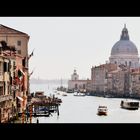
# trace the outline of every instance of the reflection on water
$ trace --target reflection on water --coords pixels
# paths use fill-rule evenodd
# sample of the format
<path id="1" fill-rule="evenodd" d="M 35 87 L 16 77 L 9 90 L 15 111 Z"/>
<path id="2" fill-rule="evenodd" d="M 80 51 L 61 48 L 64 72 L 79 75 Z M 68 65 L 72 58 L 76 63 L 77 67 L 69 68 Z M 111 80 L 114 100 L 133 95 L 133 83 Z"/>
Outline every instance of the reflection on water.
<path id="1" fill-rule="evenodd" d="M 49 117 L 43 117 L 39 118 L 39 123 L 140 123 L 140 109 L 136 110 L 128 110 L 120 108 L 120 105 L 121 99 L 106 98 L 89 96 L 83 96 L 77 97 L 79 96 L 73 96 L 73 94 L 69 93 L 68 92 L 68 96 L 62 96 L 62 93 L 59 94 L 61 95 L 55 95 L 58 97 L 62 99 L 62 103 L 59 108 L 59 116 L 57 116 L 57 113 L 52 113 L 53 115 Z M 54 89 L 58 87 L 58 85 L 49 85 L 49 89 L 48 90 L 48 85 L 43 85 L 45 84 L 39 85 L 34 85 L 32 84 L 30 88 L 31 88 L 31 92 L 34 92 L 39 90 L 44 91 L 46 95 L 52 94 L 56 94 L 54 91 Z M 97 113 L 97 109 L 99 105 L 103 105 L 107 106 L 108 110 L 108 115 L 106 116 L 98 116 Z M 36 123 L 37 118 L 35 118 L 34 117 L 33 122 Z"/>

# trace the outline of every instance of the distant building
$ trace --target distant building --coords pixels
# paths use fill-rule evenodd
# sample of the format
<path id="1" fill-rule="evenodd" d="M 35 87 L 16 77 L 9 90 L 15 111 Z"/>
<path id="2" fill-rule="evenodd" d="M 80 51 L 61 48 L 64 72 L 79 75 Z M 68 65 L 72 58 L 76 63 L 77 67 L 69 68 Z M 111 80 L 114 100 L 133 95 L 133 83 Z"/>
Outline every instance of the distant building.
<path id="1" fill-rule="evenodd" d="M 82 91 L 86 90 L 87 80 L 81 80 L 80 81 L 79 76 L 76 71 L 75 69 L 73 73 L 71 76 L 71 80 L 68 81 L 68 89 L 73 90 L 74 92 L 74 90 L 78 91 Z"/>

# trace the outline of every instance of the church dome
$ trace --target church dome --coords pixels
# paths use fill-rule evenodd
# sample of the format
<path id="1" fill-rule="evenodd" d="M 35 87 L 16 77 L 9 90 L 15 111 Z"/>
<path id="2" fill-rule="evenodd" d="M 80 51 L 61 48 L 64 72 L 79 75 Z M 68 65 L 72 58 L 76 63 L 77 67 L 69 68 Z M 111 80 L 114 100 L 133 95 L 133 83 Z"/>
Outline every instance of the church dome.
<path id="1" fill-rule="evenodd" d="M 112 47 L 111 54 L 112 55 L 118 55 L 123 54 L 126 55 L 124 54 L 130 55 L 128 54 L 133 55 L 138 55 L 138 51 L 137 48 L 133 42 L 129 40 L 128 30 L 127 29 L 125 25 L 124 28 L 123 28 L 121 36 L 119 41 L 115 43 L 116 44 Z"/>

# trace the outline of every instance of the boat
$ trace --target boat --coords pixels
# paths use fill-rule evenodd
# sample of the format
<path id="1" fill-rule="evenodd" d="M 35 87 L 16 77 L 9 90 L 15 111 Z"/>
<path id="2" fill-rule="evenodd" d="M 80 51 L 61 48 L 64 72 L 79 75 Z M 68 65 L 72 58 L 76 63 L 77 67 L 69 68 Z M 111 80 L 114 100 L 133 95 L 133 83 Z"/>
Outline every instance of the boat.
<path id="1" fill-rule="evenodd" d="M 67 94 L 65 93 L 63 93 L 62 96 L 67 96 Z"/>
<path id="2" fill-rule="evenodd" d="M 121 107 L 122 108 L 132 110 L 137 110 L 139 107 L 139 102 L 137 101 L 129 101 L 125 100 L 127 101 L 122 100 L 120 105 Z"/>
<path id="3" fill-rule="evenodd" d="M 44 91 L 36 91 L 35 94 L 35 98 L 45 99 L 47 97 L 44 95 Z"/>
<path id="4" fill-rule="evenodd" d="M 101 115 L 107 115 L 107 110 L 108 112 L 107 106 L 99 106 L 98 109 L 98 113 L 96 114 Z"/>
<path id="5" fill-rule="evenodd" d="M 67 91 L 65 92 L 69 93 L 73 93 L 75 92 L 71 89 L 67 89 Z"/>
<path id="6" fill-rule="evenodd" d="M 60 95 L 60 93 L 58 92 L 55 94 Z"/>
<path id="7" fill-rule="evenodd" d="M 50 110 L 46 107 L 39 107 L 39 111 L 48 111 Z"/>
<path id="8" fill-rule="evenodd" d="M 72 95 L 77 96 L 85 96 L 85 93 L 80 93 L 76 92 Z"/>

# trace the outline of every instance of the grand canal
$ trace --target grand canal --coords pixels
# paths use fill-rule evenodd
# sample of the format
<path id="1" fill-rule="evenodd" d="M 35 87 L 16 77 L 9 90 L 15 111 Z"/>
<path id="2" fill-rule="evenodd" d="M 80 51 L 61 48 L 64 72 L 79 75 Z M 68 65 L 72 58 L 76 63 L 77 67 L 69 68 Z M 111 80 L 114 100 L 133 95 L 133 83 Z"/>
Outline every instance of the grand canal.
<path id="1" fill-rule="evenodd" d="M 69 93 L 68 96 L 62 96 L 62 94 L 58 95 L 56 95 L 57 97 L 62 99 L 62 103 L 59 108 L 59 115 L 58 117 L 57 113 L 52 113 L 52 116 L 48 117 L 42 117 L 38 118 L 39 119 L 39 123 L 140 123 L 140 109 L 136 110 L 127 110 L 120 108 L 120 105 L 121 99 L 113 98 L 106 98 L 90 96 L 85 96 L 81 97 L 73 96 L 73 94 Z M 57 85 L 48 85 L 50 86 L 43 84 L 31 84 L 30 88 L 32 92 L 38 91 L 42 90 L 40 91 L 44 91 L 45 95 L 56 94 L 53 89 L 57 87 Z M 99 105 L 104 105 L 108 107 L 108 115 L 106 116 L 98 116 L 97 113 L 97 109 Z M 32 123 L 36 123 L 37 119 L 37 118 L 34 118 L 33 119 Z"/>

